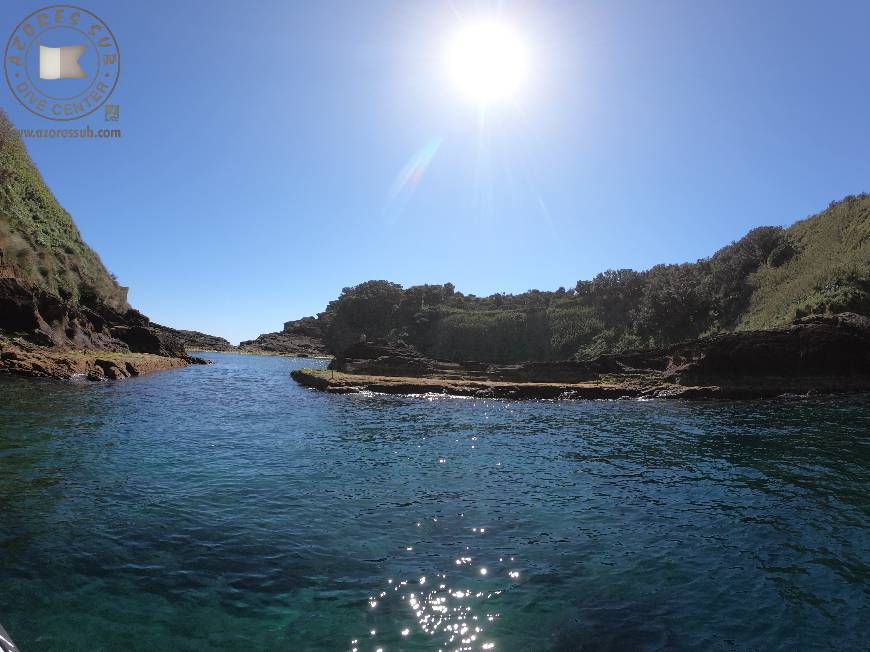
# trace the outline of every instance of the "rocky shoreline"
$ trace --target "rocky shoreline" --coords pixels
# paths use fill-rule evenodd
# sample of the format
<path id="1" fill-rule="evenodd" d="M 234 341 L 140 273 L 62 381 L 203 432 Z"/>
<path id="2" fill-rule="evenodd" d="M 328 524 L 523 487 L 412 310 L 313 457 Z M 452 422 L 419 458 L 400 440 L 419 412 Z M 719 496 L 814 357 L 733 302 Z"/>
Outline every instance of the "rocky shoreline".
<path id="1" fill-rule="evenodd" d="M 516 365 L 490 365 L 478 363 L 454 363 L 428 359 L 404 343 L 362 342 L 350 347 L 342 356 L 335 359 L 328 370 L 303 369 L 292 372 L 293 379 L 307 387 L 334 393 L 369 391 L 391 394 L 422 394 L 433 393 L 482 398 L 555 399 L 672 398 L 695 399 L 743 399 L 870 392 L 870 319 L 851 313 L 807 318 L 786 326 L 762 330 L 731 333 L 681 343 L 667 348 L 605 355 L 586 361 L 535 362 Z"/>
<path id="2" fill-rule="evenodd" d="M 657 381 L 653 378 L 641 379 L 612 377 L 601 382 L 579 383 L 511 382 L 444 378 L 422 378 L 360 375 L 306 368 L 291 372 L 292 378 L 303 386 L 335 394 L 343 394 L 367 392 L 408 395 L 440 394 L 459 397 L 488 398 L 523 400 L 598 400 L 659 398 L 701 400 L 722 399 L 737 400 L 870 392 L 870 378 L 847 381 L 837 377 L 798 380 L 780 377 L 755 378 L 745 383 L 732 381 L 720 384 L 689 386 Z"/>
<path id="3" fill-rule="evenodd" d="M 15 277 L 0 278 L 0 374 L 66 380 L 80 378 L 95 381 L 133 377 L 160 370 L 183 367 L 192 364 L 207 364 L 206 360 L 190 356 L 174 330 L 151 323 L 147 317 L 130 308 L 119 310 L 103 303 L 87 306 L 72 302 L 33 286 Z"/>
<path id="4" fill-rule="evenodd" d="M 185 367 L 191 364 L 205 364 L 204 360 L 192 357 L 172 357 L 146 353 L 94 351 L 67 349 L 54 349 L 34 345 L 25 341 L 0 338 L 0 375 L 6 375 L 63 380 L 79 379 L 92 381 L 115 380 L 143 375 L 163 370 Z"/>

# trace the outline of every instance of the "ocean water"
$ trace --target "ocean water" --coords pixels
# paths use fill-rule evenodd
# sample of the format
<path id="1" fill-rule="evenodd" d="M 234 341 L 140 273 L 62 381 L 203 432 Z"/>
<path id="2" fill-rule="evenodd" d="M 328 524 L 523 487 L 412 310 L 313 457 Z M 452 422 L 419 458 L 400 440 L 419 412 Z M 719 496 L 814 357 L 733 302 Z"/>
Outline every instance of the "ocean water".
<path id="1" fill-rule="evenodd" d="M 870 644 L 870 400 L 867 396 L 747 402 L 699 403 L 657 401 L 529 402 L 364 395 L 333 396 L 299 388 L 289 377 L 290 370 L 312 361 L 209 353 L 216 364 L 99 385 L 0 380 L 0 621 L 23 650 L 503 650 L 868 650 Z"/>

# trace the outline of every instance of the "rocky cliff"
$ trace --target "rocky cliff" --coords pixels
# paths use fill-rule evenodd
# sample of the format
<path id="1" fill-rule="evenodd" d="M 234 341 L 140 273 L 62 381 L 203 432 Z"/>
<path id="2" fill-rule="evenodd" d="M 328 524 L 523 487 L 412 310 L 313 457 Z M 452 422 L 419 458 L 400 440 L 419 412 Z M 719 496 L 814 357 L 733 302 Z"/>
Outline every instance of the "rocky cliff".
<path id="1" fill-rule="evenodd" d="M 95 252 L 85 243 L 71 218 L 48 189 L 7 117 L 0 111 L 0 373 L 67 378 L 80 374 L 92 379 L 125 377 L 157 369 L 177 366 L 200 361 L 187 355 L 183 342 L 172 330 L 157 327 L 127 303 L 127 292 L 106 269 Z"/>
<path id="2" fill-rule="evenodd" d="M 170 331 L 151 323 L 149 319 L 134 309 L 120 311 L 105 304 L 89 307 L 66 301 L 52 293 L 12 277 L 0 278 L 0 373 L 7 374 L 66 379 L 79 376 L 92 380 L 113 379 L 139 375 L 146 372 L 204 362 L 187 354 L 183 342 Z"/>

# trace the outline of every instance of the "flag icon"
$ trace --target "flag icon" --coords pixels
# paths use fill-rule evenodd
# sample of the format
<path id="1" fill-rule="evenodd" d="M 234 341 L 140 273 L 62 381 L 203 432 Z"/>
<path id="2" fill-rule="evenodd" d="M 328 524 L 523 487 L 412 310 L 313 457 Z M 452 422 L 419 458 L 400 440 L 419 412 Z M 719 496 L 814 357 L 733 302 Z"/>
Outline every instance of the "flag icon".
<path id="1" fill-rule="evenodd" d="M 39 54 L 39 77 L 46 80 L 69 78 L 82 78 L 86 76 L 84 70 L 79 66 L 78 60 L 85 51 L 86 45 L 76 45 L 53 48 L 40 45 Z"/>

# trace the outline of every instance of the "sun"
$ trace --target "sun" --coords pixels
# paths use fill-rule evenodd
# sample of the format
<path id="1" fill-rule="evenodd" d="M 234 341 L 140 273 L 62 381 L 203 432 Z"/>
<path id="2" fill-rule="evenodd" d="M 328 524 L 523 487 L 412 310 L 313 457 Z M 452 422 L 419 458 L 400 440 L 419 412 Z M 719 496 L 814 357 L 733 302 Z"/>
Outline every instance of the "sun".
<path id="1" fill-rule="evenodd" d="M 484 106 L 514 98 L 521 88 L 527 76 L 528 56 L 526 44 L 512 28 L 501 20 L 489 20 L 463 25 L 449 41 L 446 53 L 446 71 L 451 81 L 464 96 Z"/>

